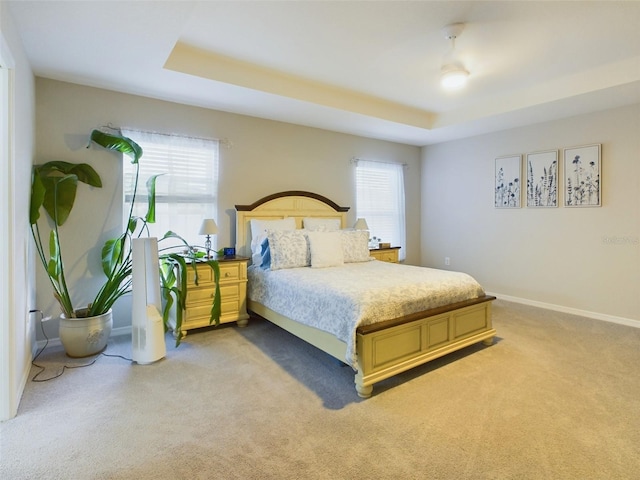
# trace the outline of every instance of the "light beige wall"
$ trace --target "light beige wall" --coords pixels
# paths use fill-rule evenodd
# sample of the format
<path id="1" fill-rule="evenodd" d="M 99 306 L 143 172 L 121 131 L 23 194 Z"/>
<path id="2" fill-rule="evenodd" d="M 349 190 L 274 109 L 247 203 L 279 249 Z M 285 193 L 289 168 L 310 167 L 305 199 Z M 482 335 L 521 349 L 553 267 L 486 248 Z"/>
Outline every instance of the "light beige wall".
<path id="1" fill-rule="evenodd" d="M 3 268 L 12 277 L 8 289 L 10 305 L 3 305 L 3 312 L 10 311 L 8 318 L 0 318 L 2 332 L 8 332 L 8 336 L 2 338 L 0 347 L 3 367 L 0 373 L 3 377 L 0 406 L 0 420 L 14 416 L 28 376 L 34 343 L 34 331 L 38 318 L 28 313 L 35 303 L 35 289 L 33 273 L 33 260 L 30 248 L 31 244 L 28 222 L 31 168 L 35 147 L 35 80 L 18 34 L 14 27 L 10 12 L 5 2 L 0 2 L 0 29 L 13 62 L 11 66 L 13 90 L 13 128 L 10 134 L 12 157 L 9 167 L 9 178 L 10 192 L 3 192 L 2 208 L 9 219 L 10 225 L 9 232 L 1 232 L 11 250 L 5 258 Z M 8 193 L 12 196 L 7 202 L 3 195 Z"/>
<path id="2" fill-rule="evenodd" d="M 640 320 L 640 106 L 636 105 L 425 147 L 422 156 L 422 260 L 424 265 L 444 268 L 444 257 L 451 257 L 450 269 L 465 271 L 475 275 L 488 291 L 517 298 L 625 319 Z M 603 206 L 599 208 L 497 209 L 493 208 L 494 159 L 499 156 L 555 149 L 567 147 L 602 143 L 602 176 Z"/>
<path id="3" fill-rule="evenodd" d="M 348 221 L 355 222 L 354 166 L 349 161 L 353 157 L 408 163 L 406 178 L 407 218 L 407 263 L 420 264 L 420 148 L 289 124 L 182 105 L 39 78 L 36 83 L 37 99 L 37 163 L 55 159 L 91 163 L 103 177 L 104 189 L 90 192 L 86 188 L 78 195 L 85 200 L 78 203 L 64 228 L 63 244 L 65 259 L 73 281 L 83 278 L 82 288 L 75 288 L 72 294 L 77 300 L 87 301 L 100 283 L 99 260 L 99 246 L 117 231 L 121 217 L 121 168 L 112 153 L 85 148 L 91 130 L 107 123 L 137 129 L 211 138 L 227 138 L 232 147 L 220 149 L 219 206 L 217 220 L 220 230 L 217 238 L 219 247 L 235 245 L 235 205 L 251 203 L 269 194 L 289 190 L 307 190 L 321 194 L 344 206 L 352 207 Z M 56 313 L 46 280 L 42 274 L 38 279 L 38 303 L 46 308 L 49 313 Z M 130 325 L 129 306 L 122 301 L 114 326 Z M 56 325 L 53 321 L 48 327 L 50 335 L 57 336 Z"/>

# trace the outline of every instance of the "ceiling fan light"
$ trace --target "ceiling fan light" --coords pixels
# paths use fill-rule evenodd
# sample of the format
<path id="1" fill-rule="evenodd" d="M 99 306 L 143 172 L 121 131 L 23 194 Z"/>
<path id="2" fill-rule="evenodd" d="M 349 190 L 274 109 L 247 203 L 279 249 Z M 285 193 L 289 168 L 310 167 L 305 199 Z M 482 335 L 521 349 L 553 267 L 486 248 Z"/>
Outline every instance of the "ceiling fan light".
<path id="1" fill-rule="evenodd" d="M 442 87 L 448 90 L 453 90 L 461 88 L 466 84 L 469 75 L 468 71 L 461 67 L 456 65 L 445 65 L 442 69 L 441 79 L 441 83 Z"/>

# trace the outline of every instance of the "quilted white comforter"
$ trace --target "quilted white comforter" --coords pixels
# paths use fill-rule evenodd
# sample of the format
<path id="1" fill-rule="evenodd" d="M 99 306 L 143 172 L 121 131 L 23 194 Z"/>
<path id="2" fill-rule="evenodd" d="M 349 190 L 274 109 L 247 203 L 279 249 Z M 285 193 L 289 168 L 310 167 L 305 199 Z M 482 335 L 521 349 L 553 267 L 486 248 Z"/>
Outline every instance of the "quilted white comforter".
<path id="1" fill-rule="evenodd" d="M 348 263 L 338 267 L 320 268 L 304 267 L 270 271 L 253 266 L 248 269 L 248 297 L 278 313 L 298 322 L 329 332 L 348 345 L 344 360 L 355 369 L 357 365 L 355 347 L 357 327 L 395 318 L 425 310 L 483 296 L 484 291 L 477 281 L 467 274 L 414 266 L 393 264 L 379 261 Z"/>

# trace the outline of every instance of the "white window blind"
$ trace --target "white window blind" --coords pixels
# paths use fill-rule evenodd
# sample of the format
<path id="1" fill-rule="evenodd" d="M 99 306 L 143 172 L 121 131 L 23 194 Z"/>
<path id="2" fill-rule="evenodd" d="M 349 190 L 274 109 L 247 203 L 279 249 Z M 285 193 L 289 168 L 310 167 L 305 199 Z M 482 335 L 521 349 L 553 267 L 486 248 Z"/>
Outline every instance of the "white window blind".
<path id="1" fill-rule="evenodd" d="M 365 218 L 369 228 L 371 237 L 375 236 L 394 246 L 401 246 L 399 257 L 402 261 L 405 257 L 406 242 L 405 225 L 405 202 L 403 165 L 395 163 L 387 163 L 359 160 L 356 164 L 356 209 L 358 218 Z"/>
<path id="2" fill-rule="evenodd" d="M 147 195 L 146 180 L 153 175 L 164 174 L 156 179 L 156 223 L 149 225 L 151 235 L 161 239 L 169 229 L 184 238 L 192 245 L 204 245 L 204 238 L 198 234 L 203 218 L 216 218 L 217 207 L 218 165 L 219 141 L 122 129 L 122 133 L 136 142 L 143 148 L 143 154 L 139 162 L 140 169 L 134 215 L 144 217 L 147 211 Z M 127 217 L 131 203 L 134 185 L 135 167 L 131 162 L 125 160 L 123 169 L 125 218 Z M 216 248 L 216 236 L 212 236 L 212 248 Z"/>

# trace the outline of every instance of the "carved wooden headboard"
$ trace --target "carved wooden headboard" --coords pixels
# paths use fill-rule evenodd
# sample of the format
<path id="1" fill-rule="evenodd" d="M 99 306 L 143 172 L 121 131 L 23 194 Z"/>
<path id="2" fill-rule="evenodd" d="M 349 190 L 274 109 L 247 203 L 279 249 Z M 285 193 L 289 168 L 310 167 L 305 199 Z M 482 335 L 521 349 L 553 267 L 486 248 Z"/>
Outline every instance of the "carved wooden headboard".
<path id="1" fill-rule="evenodd" d="M 302 220 L 306 217 L 329 218 L 336 218 L 340 219 L 342 229 L 346 227 L 346 217 L 350 207 L 342 207 L 322 195 L 303 191 L 287 191 L 270 195 L 259 200 L 250 205 L 236 205 L 236 254 L 251 258 L 251 234 L 250 223 L 251 219 L 259 219 L 263 220 L 295 217 L 297 228 L 302 228 Z"/>

